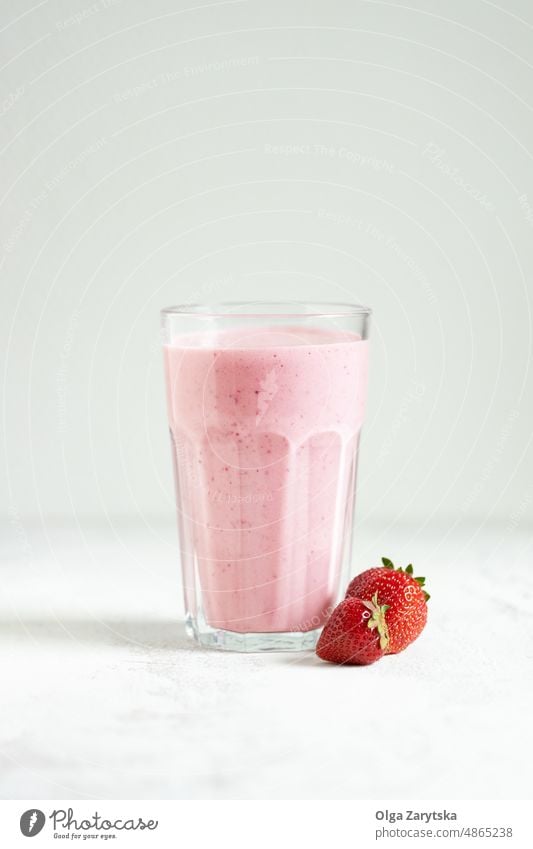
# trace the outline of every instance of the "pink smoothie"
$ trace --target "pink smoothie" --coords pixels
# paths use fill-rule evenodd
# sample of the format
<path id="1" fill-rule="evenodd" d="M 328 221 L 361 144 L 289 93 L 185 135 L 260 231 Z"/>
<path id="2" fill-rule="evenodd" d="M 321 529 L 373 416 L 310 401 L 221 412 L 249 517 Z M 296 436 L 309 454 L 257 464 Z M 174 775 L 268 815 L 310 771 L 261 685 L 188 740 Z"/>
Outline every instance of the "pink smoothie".
<path id="1" fill-rule="evenodd" d="M 197 609 L 201 599 L 203 615 L 210 626 L 237 632 L 274 632 L 307 631 L 322 626 L 336 600 L 344 547 L 348 544 L 358 438 L 364 414 L 367 378 L 367 342 L 348 332 L 313 329 L 268 327 L 179 337 L 165 347 L 168 409 L 175 459 L 178 506 L 188 609 Z"/>

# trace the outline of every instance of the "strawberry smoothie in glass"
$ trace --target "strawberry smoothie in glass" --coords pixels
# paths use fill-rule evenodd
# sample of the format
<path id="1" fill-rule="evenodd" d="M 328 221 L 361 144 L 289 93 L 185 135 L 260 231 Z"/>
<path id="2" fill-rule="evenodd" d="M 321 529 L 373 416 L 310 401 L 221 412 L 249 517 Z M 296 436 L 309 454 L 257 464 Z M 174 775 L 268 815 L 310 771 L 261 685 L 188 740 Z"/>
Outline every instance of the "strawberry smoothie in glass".
<path id="1" fill-rule="evenodd" d="M 168 414 L 174 468 L 187 630 L 202 645 L 241 651 L 312 649 L 347 579 L 350 559 L 357 452 L 366 401 L 369 309 L 348 303 L 323 305 L 252 303 L 170 307 L 162 311 Z"/>

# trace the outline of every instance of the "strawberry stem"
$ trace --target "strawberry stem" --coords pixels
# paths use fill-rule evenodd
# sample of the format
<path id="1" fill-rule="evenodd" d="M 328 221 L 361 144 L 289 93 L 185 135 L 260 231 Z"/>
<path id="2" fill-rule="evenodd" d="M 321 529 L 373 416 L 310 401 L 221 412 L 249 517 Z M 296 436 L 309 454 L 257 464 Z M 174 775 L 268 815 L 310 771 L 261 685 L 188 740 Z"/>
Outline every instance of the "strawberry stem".
<path id="1" fill-rule="evenodd" d="M 385 617 L 386 612 L 391 605 L 379 605 L 377 591 L 373 596 L 371 601 L 363 600 L 363 604 L 371 611 L 372 615 L 368 621 L 367 625 L 372 630 L 376 628 L 380 638 L 380 647 L 384 652 L 387 649 L 390 641 L 388 628 Z"/>

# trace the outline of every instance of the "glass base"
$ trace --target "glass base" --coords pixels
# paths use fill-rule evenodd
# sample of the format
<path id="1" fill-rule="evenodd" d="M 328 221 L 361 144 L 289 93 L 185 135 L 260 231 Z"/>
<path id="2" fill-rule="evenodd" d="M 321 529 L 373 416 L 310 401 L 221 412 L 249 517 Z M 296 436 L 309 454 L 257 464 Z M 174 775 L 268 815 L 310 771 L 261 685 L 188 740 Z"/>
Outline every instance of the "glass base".
<path id="1" fill-rule="evenodd" d="M 187 634 L 201 646 L 221 650 L 252 653 L 256 652 L 305 651 L 314 650 L 322 629 L 318 628 L 310 631 L 246 633 L 235 632 L 222 629 L 216 629 L 206 625 L 200 630 L 196 621 L 191 617 L 187 617 L 185 622 Z"/>

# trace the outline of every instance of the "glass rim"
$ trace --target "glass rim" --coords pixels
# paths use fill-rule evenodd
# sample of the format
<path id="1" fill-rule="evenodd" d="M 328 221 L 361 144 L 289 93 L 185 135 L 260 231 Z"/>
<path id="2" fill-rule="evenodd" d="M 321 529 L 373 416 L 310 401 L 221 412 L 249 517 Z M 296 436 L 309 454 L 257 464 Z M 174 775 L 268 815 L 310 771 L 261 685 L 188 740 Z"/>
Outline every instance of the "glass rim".
<path id="1" fill-rule="evenodd" d="M 270 318 L 344 318 L 354 316 L 370 316 L 372 311 L 369 307 L 359 304 L 342 302 L 313 302 L 309 303 L 302 301 L 257 301 L 232 301 L 202 304 L 196 303 L 187 303 L 170 306 L 161 309 L 161 316 L 179 315 L 211 318 L 226 317 L 253 318 L 257 317 Z M 259 308 L 256 312 L 253 308 Z"/>

